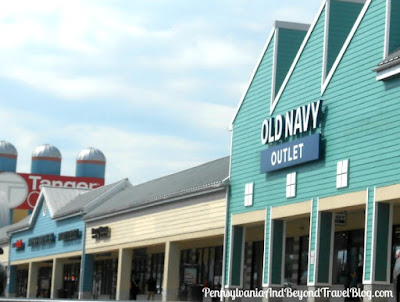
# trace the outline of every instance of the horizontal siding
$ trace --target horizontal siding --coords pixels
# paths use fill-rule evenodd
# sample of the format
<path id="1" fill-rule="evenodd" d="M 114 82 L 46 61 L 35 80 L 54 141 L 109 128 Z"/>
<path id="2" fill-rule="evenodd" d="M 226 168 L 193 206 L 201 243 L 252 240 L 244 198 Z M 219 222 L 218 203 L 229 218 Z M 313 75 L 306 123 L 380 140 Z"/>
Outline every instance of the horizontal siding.
<path id="1" fill-rule="evenodd" d="M 1 249 L 2 247 L 4 253 L 1 255 L 0 256 L 0 263 L 1 263 L 5 266 L 9 265 L 8 264 L 9 254 L 9 246 L 1 246 Z"/>
<path id="2" fill-rule="evenodd" d="M 81 232 L 83 238 L 83 231 L 84 225 L 80 216 L 58 221 L 53 220 L 50 215 L 48 210 L 46 216 L 43 216 L 42 211 L 42 206 L 38 210 L 37 219 L 33 226 L 30 230 L 19 232 L 12 235 L 11 240 L 11 245 L 18 240 L 22 240 L 25 244 L 25 249 L 21 251 L 16 251 L 15 248 L 11 248 L 11 261 L 15 261 L 32 258 L 41 257 L 52 255 L 60 254 L 82 250 L 83 243 L 82 238 L 77 240 L 67 242 L 58 240 L 58 234 L 64 232 L 79 229 Z M 28 239 L 44 235 L 54 233 L 56 237 L 55 243 L 53 244 L 45 245 L 37 247 L 32 247 L 28 246 Z"/>
<path id="3" fill-rule="evenodd" d="M 341 49 L 357 18 L 363 6 L 363 4 L 358 3 L 346 2 L 335 0 L 331 0 L 330 5 L 329 29 L 328 46 L 327 72 L 329 72 Z"/>
<path id="4" fill-rule="evenodd" d="M 315 162 L 265 174 L 260 174 L 260 151 L 268 148 L 260 143 L 260 133 L 262 120 L 270 116 L 266 112 L 268 99 L 254 98 L 243 104 L 243 112 L 248 112 L 234 122 L 231 176 L 231 195 L 230 208 L 232 213 L 238 213 L 307 200 L 318 197 L 324 197 L 363 190 L 370 186 L 384 186 L 400 182 L 400 158 L 395 155 L 400 153 L 400 145 L 396 143 L 400 136 L 400 97 L 400 79 L 395 79 L 386 84 L 376 81 L 375 74 L 372 70 L 382 58 L 383 48 L 385 5 L 384 1 L 373 1 L 358 30 L 339 65 L 323 97 L 323 116 L 321 126 L 317 131 L 322 133 L 323 158 Z M 323 24 L 324 19 L 322 15 L 315 28 L 273 114 L 282 114 L 299 106 L 320 99 L 322 60 Z M 349 187 L 338 190 L 336 186 L 336 165 L 338 160 L 350 158 Z M 297 171 L 297 198 L 286 199 L 286 173 Z M 254 203 L 252 208 L 243 208 L 244 183 L 255 182 Z"/>
<path id="5" fill-rule="evenodd" d="M 390 35 L 389 52 L 393 52 L 394 51 L 400 47 L 400 22 L 398 22 L 398 21 L 400 17 L 400 2 L 397 0 L 391 0 L 391 22 L 390 26 L 391 30 L 390 31 Z"/>
<path id="6" fill-rule="evenodd" d="M 278 92 L 289 70 L 300 47 L 303 41 L 307 31 L 294 30 L 282 28 L 279 28 L 278 37 L 278 52 L 276 56 L 277 60 L 276 66 L 275 90 L 275 94 Z"/>
<path id="7" fill-rule="evenodd" d="M 219 199 L 203 202 L 200 201 L 197 203 L 167 210 L 157 209 L 153 211 L 134 214 L 123 217 L 118 216 L 114 218 L 87 224 L 86 249 L 94 249 L 123 244 L 127 244 L 141 241 L 193 233 L 198 232 L 211 230 L 219 228 L 224 228 L 225 222 L 225 209 L 226 203 L 225 199 Z M 111 229 L 111 239 L 98 241 L 91 238 L 91 228 L 108 225 Z"/>

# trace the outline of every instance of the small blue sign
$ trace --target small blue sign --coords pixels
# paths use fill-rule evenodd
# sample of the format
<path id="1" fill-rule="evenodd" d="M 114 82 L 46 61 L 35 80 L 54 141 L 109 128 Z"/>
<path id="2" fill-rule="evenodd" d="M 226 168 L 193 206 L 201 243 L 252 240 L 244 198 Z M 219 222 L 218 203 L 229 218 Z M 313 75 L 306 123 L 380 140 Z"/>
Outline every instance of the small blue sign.
<path id="1" fill-rule="evenodd" d="M 320 158 L 320 146 L 321 134 L 320 133 L 309 136 L 273 147 L 269 148 L 265 150 L 261 151 L 261 173 L 265 173 L 277 170 L 311 161 L 316 160 Z"/>

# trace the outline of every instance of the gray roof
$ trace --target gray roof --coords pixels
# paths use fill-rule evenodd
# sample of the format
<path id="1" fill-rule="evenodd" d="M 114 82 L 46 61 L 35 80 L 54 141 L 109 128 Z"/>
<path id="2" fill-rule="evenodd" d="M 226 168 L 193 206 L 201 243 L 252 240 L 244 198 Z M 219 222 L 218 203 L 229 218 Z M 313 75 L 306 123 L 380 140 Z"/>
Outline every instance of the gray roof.
<path id="1" fill-rule="evenodd" d="M 2 228 L 2 231 L 8 233 L 21 230 L 29 227 L 29 223 L 32 215 L 29 215 L 20 221 L 11 225 L 9 225 L 5 227 Z M 0 238 L 5 238 L 1 236 Z M 1 230 L 0 232 L 1 234 Z"/>
<path id="2" fill-rule="evenodd" d="M 62 209 L 66 207 L 75 199 L 82 194 L 83 194 L 89 191 L 86 189 L 71 188 L 59 187 L 48 187 L 44 186 L 42 190 L 45 199 L 53 217 Z"/>
<path id="3" fill-rule="evenodd" d="M 381 71 L 394 66 L 400 64 L 400 48 L 391 53 L 382 61 L 378 64 L 378 67 L 373 70 L 377 71 Z"/>
<path id="4" fill-rule="evenodd" d="M 92 210 L 85 215 L 83 219 L 91 219 L 108 215 L 116 215 L 117 213 L 155 203 L 158 201 L 181 196 L 218 187 L 224 186 L 224 181 L 229 177 L 229 167 L 230 157 L 224 157 L 177 173 L 160 178 L 141 184 L 131 187 L 126 188 L 118 193 L 110 197 L 106 202 Z"/>
<path id="5" fill-rule="evenodd" d="M 123 178 L 123 180 L 98 188 L 88 191 L 83 194 L 79 194 L 74 198 L 67 204 L 60 208 L 53 214 L 53 218 L 59 218 L 85 212 L 90 209 L 90 206 L 98 206 L 108 197 L 106 192 L 116 193 L 120 190 L 126 187 L 131 187 L 129 180 Z M 117 192 L 114 191 L 117 190 Z"/>

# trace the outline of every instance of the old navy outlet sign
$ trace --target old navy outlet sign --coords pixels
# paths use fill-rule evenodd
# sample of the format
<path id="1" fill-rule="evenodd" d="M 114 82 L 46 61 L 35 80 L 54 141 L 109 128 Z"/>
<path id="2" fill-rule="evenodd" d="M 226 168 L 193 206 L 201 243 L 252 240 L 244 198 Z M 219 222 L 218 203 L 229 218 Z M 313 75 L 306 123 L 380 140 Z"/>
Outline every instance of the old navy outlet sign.
<path id="1" fill-rule="evenodd" d="M 264 120 L 261 129 L 261 143 L 265 145 L 271 143 L 275 142 L 308 132 L 317 128 L 319 123 L 322 101 L 318 100 L 317 102 L 313 102 L 293 110 L 289 111 L 284 115 L 277 115 L 276 117 Z M 320 157 L 320 146 L 321 134 L 315 134 L 310 136 L 302 138 L 275 146 L 261 152 L 261 173 L 273 171 L 319 159 Z"/>
<path id="2" fill-rule="evenodd" d="M 319 159 L 320 157 L 320 133 L 316 134 L 270 148 L 261 152 L 261 173 L 264 173 L 285 168 L 288 167 Z"/>

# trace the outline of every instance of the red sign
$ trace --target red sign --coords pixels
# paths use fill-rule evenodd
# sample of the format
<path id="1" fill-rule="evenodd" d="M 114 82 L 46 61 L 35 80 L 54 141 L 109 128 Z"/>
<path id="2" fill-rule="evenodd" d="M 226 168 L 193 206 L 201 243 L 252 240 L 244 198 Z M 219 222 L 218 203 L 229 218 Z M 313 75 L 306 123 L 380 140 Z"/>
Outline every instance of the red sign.
<path id="1" fill-rule="evenodd" d="M 12 246 L 15 248 L 20 249 L 24 247 L 24 245 L 23 240 L 17 240 Z"/>
<path id="2" fill-rule="evenodd" d="M 65 187 L 73 188 L 90 189 L 96 188 L 104 185 L 104 179 L 95 178 L 77 177 L 66 176 L 48 175 L 28 174 L 20 173 L 4 172 L 0 174 L 0 193 L 4 194 L 8 202 L 9 208 L 26 209 L 30 210 L 33 209 L 39 196 L 41 188 L 44 186 Z"/>

